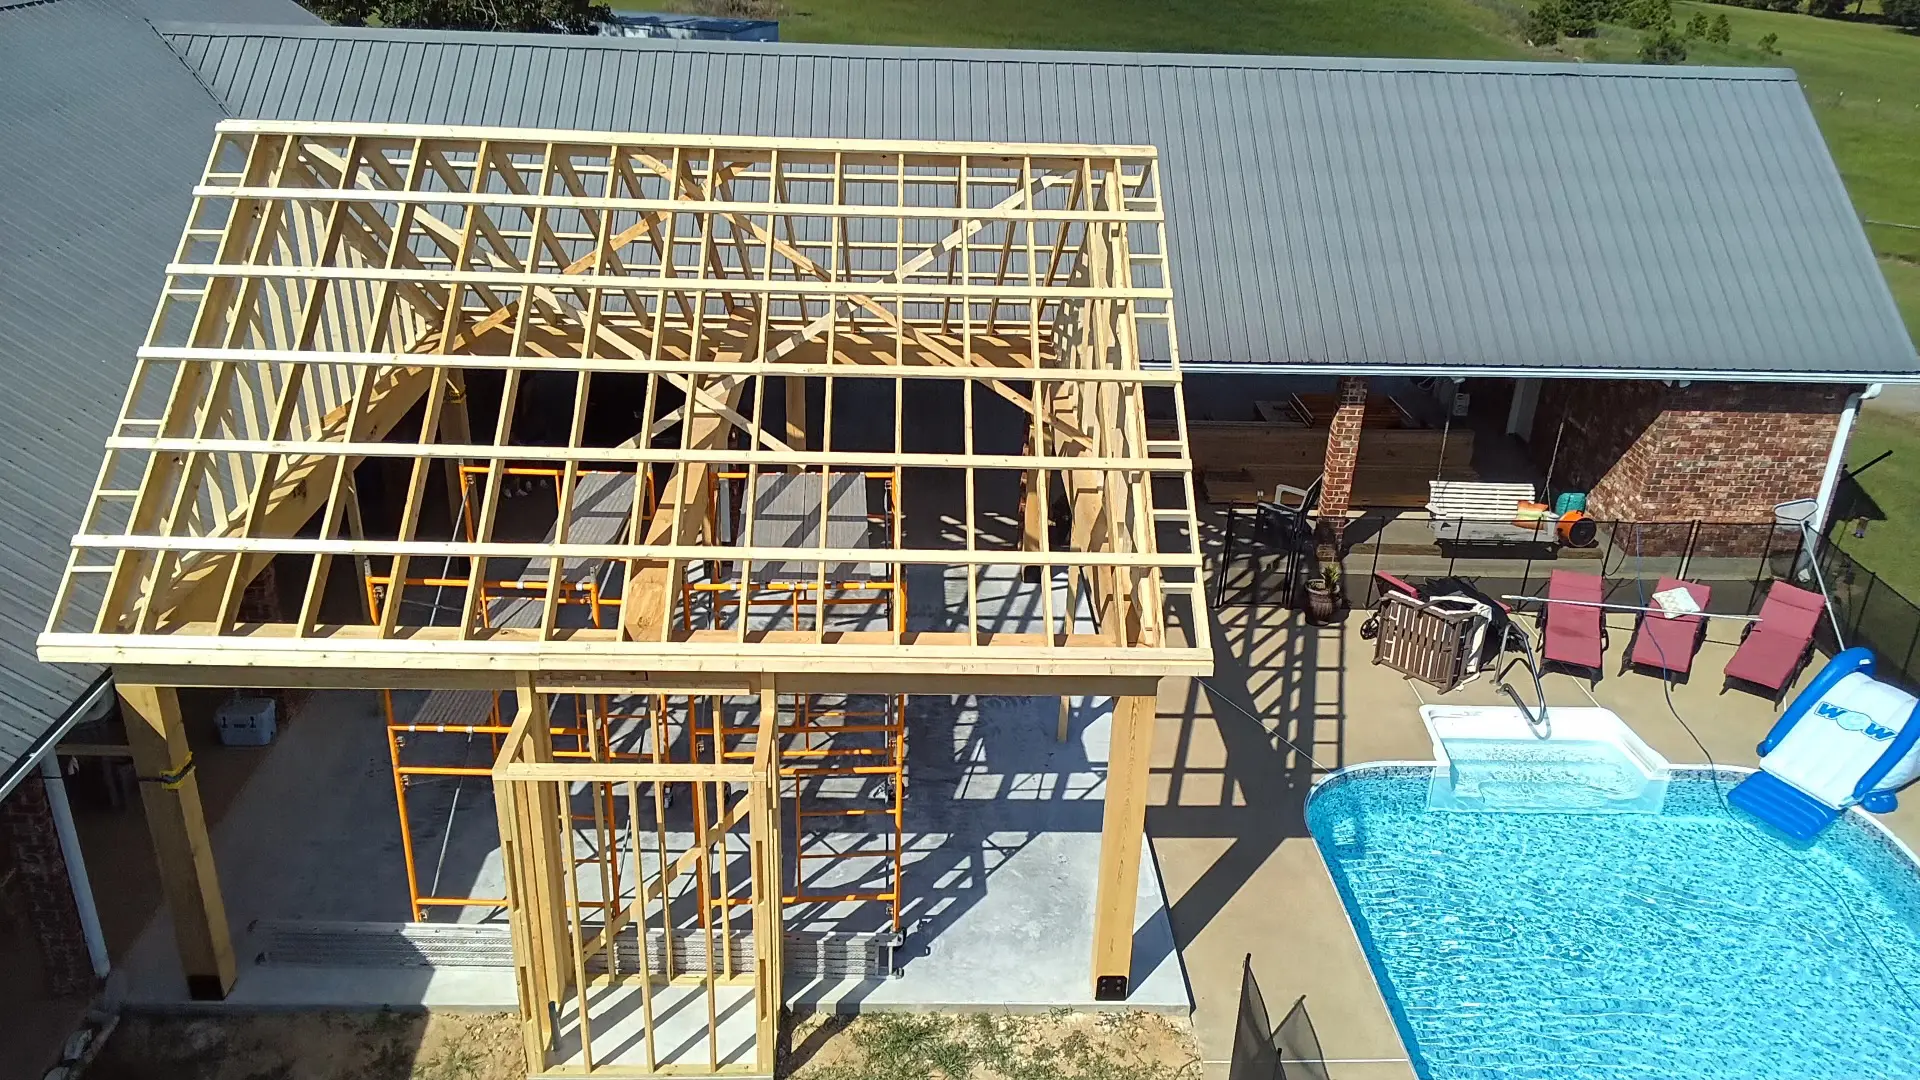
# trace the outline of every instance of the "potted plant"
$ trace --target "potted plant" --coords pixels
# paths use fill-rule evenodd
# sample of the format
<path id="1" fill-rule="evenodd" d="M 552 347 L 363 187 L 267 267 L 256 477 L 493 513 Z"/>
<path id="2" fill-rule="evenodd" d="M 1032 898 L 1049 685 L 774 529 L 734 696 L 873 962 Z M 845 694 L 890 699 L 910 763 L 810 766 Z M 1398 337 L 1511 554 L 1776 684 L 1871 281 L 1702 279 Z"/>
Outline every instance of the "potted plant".
<path id="1" fill-rule="evenodd" d="M 1316 550 L 1317 573 L 1306 582 L 1307 609 L 1309 620 L 1316 624 L 1329 623 L 1336 617 L 1342 596 L 1341 585 L 1341 566 L 1336 552 L 1330 546 Z"/>

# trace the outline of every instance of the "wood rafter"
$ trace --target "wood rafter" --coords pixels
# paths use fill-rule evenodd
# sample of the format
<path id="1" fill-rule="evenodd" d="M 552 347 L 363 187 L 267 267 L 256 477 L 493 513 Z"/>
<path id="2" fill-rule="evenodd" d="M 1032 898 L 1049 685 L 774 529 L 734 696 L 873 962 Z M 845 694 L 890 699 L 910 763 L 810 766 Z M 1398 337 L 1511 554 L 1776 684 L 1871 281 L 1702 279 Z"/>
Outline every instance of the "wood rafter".
<path id="1" fill-rule="evenodd" d="M 259 671 L 262 684 L 354 678 L 395 686 L 432 671 L 455 683 L 492 686 L 533 671 L 555 680 L 748 672 L 925 680 L 1146 679 L 1205 668 L 1211 659 L 1197 603 L 1200 559 L 1177 364 L 1144 366 L 1177 355 L 1157 156 L 1151 148 L 701 137 L 228 120 L 220 130 L 40 647 L 48 660 Z M 897 592 L 911 568 L 939 568 L 950 598 Z M 1149 399 L 1173 415 L 1178 439 L 1147 440 Z M 269 564 L 281 571 L 281 611 L 254 585 Z M 887 613 L 877 623 L 833 620 L 865 602 Z M 1042 526 L 1064 511 L 1073 522 L 1063 535 Z M 727 591 L 730 623 L 707 600 Z M 792 599 L 771 615 L 760 592 Z"/>

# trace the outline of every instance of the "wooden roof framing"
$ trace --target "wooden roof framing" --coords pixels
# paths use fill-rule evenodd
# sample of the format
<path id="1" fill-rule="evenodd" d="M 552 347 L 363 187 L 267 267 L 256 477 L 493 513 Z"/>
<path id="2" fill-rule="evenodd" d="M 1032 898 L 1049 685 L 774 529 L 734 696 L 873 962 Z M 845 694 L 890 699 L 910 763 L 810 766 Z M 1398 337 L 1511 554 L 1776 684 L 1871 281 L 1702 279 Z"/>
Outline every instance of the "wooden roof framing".
<path id="1" fill-rule="evenodd" d="M 1148 679 L 1210 666 L 1178 366 L 1142 368 L 1142 341 L 1168 354 L 1176 340 L 1157 157 L 1151 147 L 801 140 L 232 120 L 222 123 L 39 648 L 43 659 L 133 666 L 153 682 L 511 686 L 526 671 L 554 686 L 703 685 L 761 672 L 824 680 L 925 678 Z M 713 560 L 888 564 L 965 578 L 964 610 L 945 623 L 851 630 L 809 625 L 690 629 L 680 584 Z M 898 529 L 876 549 L 811 546 L 727 545 L 711 527 L 713 474 L 891 472 L 911 517 L 918 484 L 939 472 L 959 480 L 961 520 L 929 541 Z M 408 580 L 422 562 L 481 581 L 504 565 L 549 582 L 582 565 L 611 582 L 618 625 L 576 625 L 549 590 L 538 626 L 490 627 L 483 590 L 469 583 L 451 622 L 409 614 L 404 587 L 345 615 L 327 587 L 335 573 Z M 617 537 L 570 537 L 571 499 L 593 469 L 645 474 Z M 530 541 L 501 527 L 511 468 L 554 469 L 559 512 L 545 540 Z M 989 491 L 1045 491 L 1070 528 L 992 529 Z M 243 621 L 244 591 L 270 562 L 301 584 L 284 622 Z M 484 468 L 479 500 L 462 521 L 437 523 L 429 495 L 437 469 Z M 918 393 L 961 429 L 959 450 L 920 450 L 905 401 Z M 528 434 L 519 395 L 536 380 L 568 380 L 572 410 Z M 845 418 L 856 393 L 891 405 L 890 441 L 855 438 Z M 405 480 L 397 508 L 369 505 L 355 479 L 375 460 Z M 809 386 L 825 407 L 810 439 L 797 407 L 771 412 Z M 619 439 L 588 423 L 613 400 L 634 419 Z M 499 386 L 493 414 L 469 413 L 469 381 Z M 1147 439 L 1148 403 L 1175 420 L 1178 439 Z M 1023 612 L 1016 622 L 983 616 L 983 589 Z M 975 429 L 996 408 L 1024 431 Z M 1023 573 L 1057 583 L 1016 597 Z"/>

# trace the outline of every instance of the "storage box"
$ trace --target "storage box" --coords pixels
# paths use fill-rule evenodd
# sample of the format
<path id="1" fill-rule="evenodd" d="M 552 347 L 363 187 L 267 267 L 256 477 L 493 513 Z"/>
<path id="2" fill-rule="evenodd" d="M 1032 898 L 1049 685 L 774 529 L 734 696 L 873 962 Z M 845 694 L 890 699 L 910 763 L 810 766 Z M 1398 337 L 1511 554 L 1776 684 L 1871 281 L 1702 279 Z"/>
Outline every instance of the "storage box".
<path id="1" fill-rule="evenodd" d="M 276 734 L 276 704 L 271 698 L 255 697 L 236 697 L 230 699 L 216 710 L 216 720 L 222 744 L 230 746 L 267 746 Z"/>

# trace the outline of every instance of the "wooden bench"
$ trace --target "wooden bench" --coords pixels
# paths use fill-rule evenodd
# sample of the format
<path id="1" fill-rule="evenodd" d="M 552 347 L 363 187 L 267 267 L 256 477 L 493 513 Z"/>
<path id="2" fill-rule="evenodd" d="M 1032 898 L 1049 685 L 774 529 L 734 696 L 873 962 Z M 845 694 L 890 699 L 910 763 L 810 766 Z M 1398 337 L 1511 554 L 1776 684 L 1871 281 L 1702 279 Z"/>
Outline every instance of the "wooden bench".
<path id="1" fill-rule="evenodd" d="M 1500 543 L 1557 542 L 1557 536 L 1550 521 L 1543 516 L 1538 525 L 1516 524 L 1520 503 L 1534 501 L 1536 492 L 1531 484 L 1448 481 L 1431 481 L 1427 508 L 1432 516 L 1431 524 L 1437 541 Z"/>

